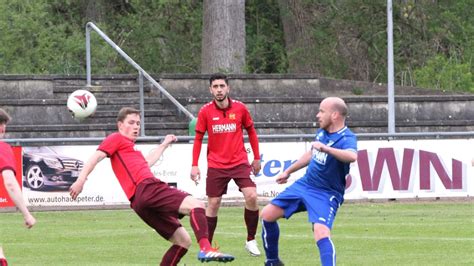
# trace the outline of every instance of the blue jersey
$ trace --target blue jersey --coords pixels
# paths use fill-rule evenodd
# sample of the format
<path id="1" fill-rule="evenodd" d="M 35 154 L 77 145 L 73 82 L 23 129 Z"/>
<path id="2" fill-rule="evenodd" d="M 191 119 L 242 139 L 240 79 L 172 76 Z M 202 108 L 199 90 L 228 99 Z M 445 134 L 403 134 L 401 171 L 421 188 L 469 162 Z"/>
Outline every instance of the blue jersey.
<path id="1" fill-rule="evenodd" d="M 306 182 L 313 187 L 335 194 L 339 201 L 342 203 L 346 184 L 346 176 L 349 172 L 350 163 L 347 163 L 339 161 L 332 155 L 312 149 L 312 157 L 306 172 L 301 181 Z M 337 132 L 329 133 L 325 129 L 320 129 L 316 132 L 316 136 L 315 140 L 331 147 L 343 150 L 347 150 L 357 152 L 357 137 L 347 126 Z"/>

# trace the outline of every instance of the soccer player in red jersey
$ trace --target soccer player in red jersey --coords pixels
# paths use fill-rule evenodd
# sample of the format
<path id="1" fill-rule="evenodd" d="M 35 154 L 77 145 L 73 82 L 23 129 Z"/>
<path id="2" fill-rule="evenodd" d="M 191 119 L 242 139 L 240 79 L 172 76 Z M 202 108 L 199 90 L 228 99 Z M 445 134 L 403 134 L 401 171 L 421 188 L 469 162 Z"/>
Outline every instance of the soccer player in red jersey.
<path id="1" fill-rule="evenodd" d="M 131 203 L 131 207 L 138 215 L 146 223 L 164 238 L 173 244 L 164 255 L 160 265 L 177 265 L 180 260 L 186 253 L 192 242 L 190 236 L 178 220 L 185 215 L 190 215 L 190 223 L 200 247 L 198 258 L 201 262 L 213 261 L 226 262 L 234 260 L 233 256 L 221 253 L 216 249 L 212 248 L 208 239 L 208 228 L 205 213 L 204 204 L 186 193 L 173 187 L 155 177 L 150 169 L 159 159 L 166 148 L 178 139 L 173 135 L 167 135 L 158 147 L 145 157 L 141 152 L 135 149 L 135 142 L 140 131 L 140 111 L 135 109 L 126 107 L 120 110 L 117 119 L 118 132 L 112 134 L 106 137 L 99 146 L 97 150 L 90 158 L 84 166 L 77 180 L 70 188 L 70 195 L 74 200 L 81 193 L 88 176 L 98 163 L 106 157 L 110 157 L 112 168 L 121 186 Z"/>
<path id="2" fill-rule="evenodd" d="M 223 194 L 227 193 L 227 186 L 232 178 L 245 197 L 245 205 L 244 218 L 247 228 L 247 239 L 245 247 L 251 255 L 257 256 L 261 254 L 257 246 L 255 235 L 257 230 L 259 215 L 259 210 L 257 199 L 256 185 L 250 177 L 251 170 L 256 176 L 261 168 L 258 138 L 252 118 L 246 106 L 241 102 L 229 98 L 230 89 L 227 77 L 222 74 L 214 74 L 209 78 L 210 84 L 209 90 L 214 99 L 202 107 L 199 112 L 195 132 L 196 133 L 193 148 L 191 179 L 197 183 L 201 177 L 198 162 L 204 135 L 208 132 L 208 146 L 207 155 L 208 167 L 206 183 L 206 193 L 208 197 L 208 205 L 206 212 L 209 228 L 209 238 L 211 242 L 218 220 L 217 216 Z M 253 153 L 254 159 L 251 165 L 249 163 L 243 137 L 243 128 L 247 131 Z"/>
<path id="3" fill-rule="evenodd" d="M 12 149 L 10 145 L 0 140 L 0 180 L 3 179 L 3 182 L 9 196 L 20 211 L 23 215 L 25 226 L 30 229 L 36 223 L 36 219 L 29 212 L 23 199 L 20 187 L 15 177 L 16 170 L 15 161 Z M 6 125 L 11 119 L 7 112 L 0 108 L 0 139 L 3 139 L 4 135 L 5 135 Z M 8 264 L 3 251 L 2 247 L 0 245 L 0 266 L 7 266 Z"/>

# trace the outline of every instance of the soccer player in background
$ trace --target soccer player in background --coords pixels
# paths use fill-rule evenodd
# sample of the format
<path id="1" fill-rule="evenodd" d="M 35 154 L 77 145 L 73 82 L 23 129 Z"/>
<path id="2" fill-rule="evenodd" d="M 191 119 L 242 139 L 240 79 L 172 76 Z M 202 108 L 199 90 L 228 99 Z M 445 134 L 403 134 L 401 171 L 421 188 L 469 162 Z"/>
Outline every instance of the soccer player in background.
<path id="1" fill-rule="evenodd" d="M 36 222 L 36 220 L 31 214 L 28 210 L 24 201 L 23 198 L 20 187 L 15 177 L 16 172 L 16 168 L 14 155 L 12 149 L 10 145 L 0 140 L 0 180 L 3 179 L 3 182 L 9 196 L 20 211 L 23 215 L 25 226 L 30 229 Z M 3 139 L 5 134 L 7 124 L 11 119 L 7 112 L 0 108 L 0 139 Z M 0 245 L 0 266 L 7 266 L 8 264 L 3 251 L 2 247 Z"/>
<path id="2" fill-rule="evenodd" d="M 118 132 L 112 134 L 106 137 L 99 146 L 97 150 L 88 160 L 75 183 L 70 188 L 70 195 L 75 200 L 82 191 L 87 178 L 98 163 L 106 157 L 110 157 L 112 168 L 123 190 L 130 201 L 132 209 L 137 213 L 139 217 L 164 238 L 173 244 L 164 255 L 160 265 L 177 265 L 180 260 L 186 253 L 192 242 L 190 236 L 178 220 L 185 215 L 190 215 L 190 223 L 200 247 L 198 258 L 201 262 L 214 261 L 223 262 L 232 261 L 235 257 L 220 252 L 216 249 L 212 248 L 208 239 L 208 227 L 203 203 L 184 192 L 172 187 L 154 176 L 150 169 L 159 159 L 166 148 L 178 139 L 173 135 L 167 135 L 161 144 L 149 154 L 145 158 L 140 151 L 135 149 L 135 143 L 140 131 L 140 111 L 132 108 L 125 107 L 119 111 L 117 119 Z"/>
<path id="3" fill-rule="evenodd" d="M 357 161 L 357 138 L 344 123 L 347 113 L 347 106 L 341 98 L 329 97 L 321 101 L 317 117 L 320 129 L 316 133 L 315 140 L 312 144 L 311 149 L 303 154 L 300 159 L 283 172 L 275 179 L 278 184 L 285 184 L 292 173 L 308 165 L 305 175 L 294 182 L 262 209 L 261 217 L 262 221 L 262 236 L 266 257 L 265 265 L 272 266 L 283 265 L 278 253 L 279 228 L 277 220 L 283 217 L 288 219 L 295 213 L 307 210 L 309 223 L 312 223 L 314 238 L 320 254 L 320 259 L 323 266 L 336 264 L 336 254 L 334 245 L 330 237 L 330 232 L 338 209 L 343 202 L 346 183 L 346 176 L 349 172 L 350 163 Z"/>
<path id="4" fill-rule="evenodd" d="M 209 89 L 214 99 L 202 107 L 199 112 L 195 132 L 196 133 L 193 146 L 191 179 L 197 183 L 201 177 L 198 162 L 204 135 L 208 133 L 207 159 L 208 165 L 206 183 L 206 193 L 208 197 L 208 205 L 206 212 L 209 228 L 209 238 L 211 242 L 217 225 L 219 208 L 222 200 L 222 195 L 227 193 L 227 187 L 230 180 L 234 181 L 244 195 L 245 203 L 244 218 L 247 229 L 247 238 L 244 246 L 252 256 L 259 256 L 260 254 L 255 237 L 257 230 L 259 215 L 259 209 L 257 199 L 256 185 L 250 177 L 251 170 L 256 176 L 261 168 L 258 138 L 252 118 L 246 106 L 241 102 L 229 98 L 230 88 L 228 84 L 228 78 L 223 74 L 214 74 L 209 79 L 210 85 Z M 244 144 L 243 129 L 247 131 L 254 159 L 250 166 L 248 156 Z"/>

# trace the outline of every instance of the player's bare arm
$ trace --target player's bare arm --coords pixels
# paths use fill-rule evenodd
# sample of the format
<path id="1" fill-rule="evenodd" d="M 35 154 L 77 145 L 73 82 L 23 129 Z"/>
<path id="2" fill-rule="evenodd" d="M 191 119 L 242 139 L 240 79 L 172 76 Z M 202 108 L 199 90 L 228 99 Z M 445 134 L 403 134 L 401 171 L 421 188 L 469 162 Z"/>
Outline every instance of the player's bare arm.
<path id="1" fill-rule="evenodd" d="M 146 158 L 145 158 L 147 162 L 149 167 L 153 166 L 161 157 L 163 153 L 169 146 L 172 143 L 177 141 L 177 137 L 175 135 L 169 134 L 171 135 L 166 135 L 162 142 L 158 147 L 154 149 L 148 154 Z"/>
<path id="2" fill-rule="evenodd" d="M 107 156 L 103 151 L 97 150 L 89 159 L 84 166 L 82 170 L 79 175 L 78 179 L 73 183 L 69 189 L 70 195 L 74 201 L 82 191 L 85 183 L 89 174 L 91 173 L 97 164 Z"/>
<path id="3" fill-rule="evenodd" d="M 314 141 L 316 142 L 312 142 L 312 147 L 317 150 L 326 153 L 330 154 L 336 158 L 338 160 L 342 162 L 349 163 L 353 162 L 357 160 L 357 153 L 356 151 L 348 150 L 343 150 L 331 147 L 324 144 L 318 141 Z"/>
<path id="4" fill-rule="evenodd" d="M 306 152 L 296 161 L 296 162 L 289 167 L 283 172 L 277 176 L 276 181 L 278 184 L 282 184 L 287 183 L 288 179 L 292 173 L 301 169 L 302 168 L 306 167 L 309 163 L 311 159 L 311 150 Z"/>
<path id="5" fill-rule="evenodd" d="M 3 171 L 2 172 L 3 179 L 4 185 L 10 197 L 14 203 L 23 215 L 24 219 L 25 227 L 30 228 L 36 223 L 36 219 L 31 215 L 25 204 L 23 200 L 21 191 L 13 171 L 8 169 Z"/>

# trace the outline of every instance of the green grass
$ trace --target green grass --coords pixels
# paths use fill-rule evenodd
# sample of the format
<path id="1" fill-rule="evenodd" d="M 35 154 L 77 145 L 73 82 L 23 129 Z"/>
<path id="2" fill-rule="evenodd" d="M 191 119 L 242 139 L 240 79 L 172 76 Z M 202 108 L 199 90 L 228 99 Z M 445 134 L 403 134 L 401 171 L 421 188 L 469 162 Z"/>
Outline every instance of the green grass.
<path id="1" fill-rule="evenodd" d="M 346 203 L 339 211 L 333 229 L 333 240 L 336 247 L 339 265 L 474 265 L 474 205 L 472 201 L 442 202 L 437 201 L 412 203 L 402 202 L 380 203 Z M 27 230 L 22 227 L 22 219 L 20 213 L 0 213 L 0 240 L 11 265 L 158 265 L 161 257 L 170 245 L 147 226 L 130 210 L 103 211 L 35 212 L 38 222 L 34 229 Z M 296 215 L 289 220 L 280 220 L 280 256 L 287 265 L 319 265 L 319 257 L 305 213 Z M 263 265 L 264 257 L 252 258 L 244 250 L 245 229 L 242 208 L 227 207 L 220 210 L 219 222 L 215 238 L 223 251 L 235 255 L 237 260 L 225 265 Z M 180 265 L 202 265 L 196 260 L 197 244 L 194 243 L 189 252 L 182 260 Z M 184 218 L 183 223 L 190 233 L 188 218 Z M 261 247 L 260 234 L 258 238 Z"/>

